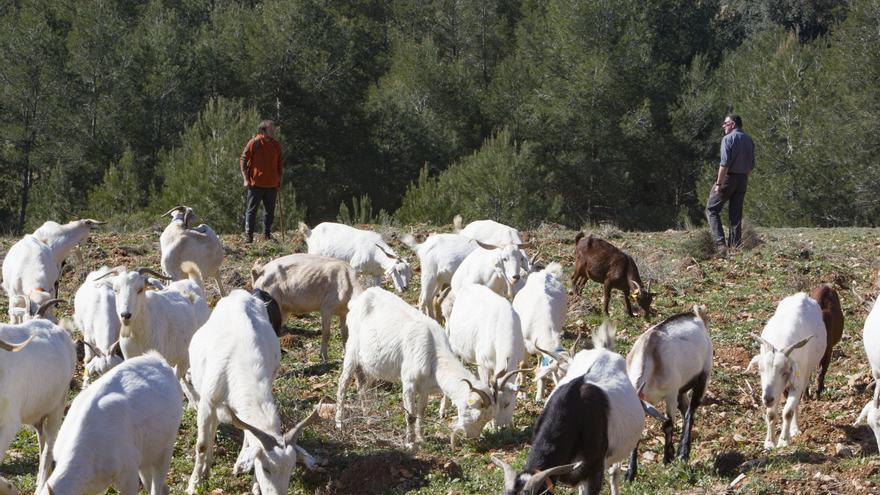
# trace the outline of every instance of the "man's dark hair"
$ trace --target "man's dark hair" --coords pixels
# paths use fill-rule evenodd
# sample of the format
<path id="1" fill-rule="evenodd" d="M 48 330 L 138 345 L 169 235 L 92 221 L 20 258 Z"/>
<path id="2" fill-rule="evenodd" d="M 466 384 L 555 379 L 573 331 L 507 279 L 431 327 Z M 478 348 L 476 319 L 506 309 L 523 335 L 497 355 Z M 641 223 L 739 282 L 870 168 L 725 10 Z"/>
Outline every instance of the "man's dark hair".
<path id="1" fill-rule="evenodd" d="M 270 120 L 264 120 L 259 124 L 258 131 L 258 132 L 263 133 L 271 126 L 274 127 L 274 121 Z"/>
<path id="2" fill-rule="evenodd" d="M 735 123 L 736 127 L 737 128 L 742 129 L 742 120 L 740 115 L 736 114 L 728 114 L 726 117 L 733 121 Z"/>

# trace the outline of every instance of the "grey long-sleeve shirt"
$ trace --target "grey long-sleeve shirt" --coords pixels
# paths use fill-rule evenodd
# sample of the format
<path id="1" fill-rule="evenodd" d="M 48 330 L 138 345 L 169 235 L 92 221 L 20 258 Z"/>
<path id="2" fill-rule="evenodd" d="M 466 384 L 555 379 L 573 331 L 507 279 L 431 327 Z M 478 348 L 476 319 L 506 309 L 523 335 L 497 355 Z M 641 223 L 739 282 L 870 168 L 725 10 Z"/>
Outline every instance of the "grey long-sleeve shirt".
<path id="1" fill-rule="evenodd" d="M 720 149 L 720 166 L 724 167 L 728 167 L 728 173 L 739 174 L 745 174 L 751 171 L 755 166 L 755 151 L 754 144 L 750 136 L 740 129 L 736 128 L 722 138 Z"/>

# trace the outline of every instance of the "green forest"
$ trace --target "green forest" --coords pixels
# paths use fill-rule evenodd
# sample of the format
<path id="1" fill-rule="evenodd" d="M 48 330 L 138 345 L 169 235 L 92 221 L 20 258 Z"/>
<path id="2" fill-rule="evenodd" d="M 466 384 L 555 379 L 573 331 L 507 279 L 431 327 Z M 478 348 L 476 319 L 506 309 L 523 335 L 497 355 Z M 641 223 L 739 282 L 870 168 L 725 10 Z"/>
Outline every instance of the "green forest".
<path id="1" fill-rule="evenodd" d="M 240 231 L 244 198 L 237 156 L 262 119 L 275 119 L 284 153 L 283 201 L 288 229 L 296 220 L 446 224 L 459 212 L 468 220 L 484 216 L 525 229 L 547 221 L 574 227 L 608 222 L 632 231 L 677 228 L 703 223 L 703 207 L 716 171 L 724 115 L 737 112 L 757 146 L 757 167 L 749 182 L 745 216 L 753 224 L 768 226 L 857 226 L 878 224 L 880 183 L 880 0 L 63 0 L 1 0 L 0 19 L 0 229 L 6 233 L 28 232 L 45 220 L 90 216 L 110 220 L 118 230 L 141 228 L 156 222 L 156 216 L 176 204 L 188 204 L 219 232 Z"/>

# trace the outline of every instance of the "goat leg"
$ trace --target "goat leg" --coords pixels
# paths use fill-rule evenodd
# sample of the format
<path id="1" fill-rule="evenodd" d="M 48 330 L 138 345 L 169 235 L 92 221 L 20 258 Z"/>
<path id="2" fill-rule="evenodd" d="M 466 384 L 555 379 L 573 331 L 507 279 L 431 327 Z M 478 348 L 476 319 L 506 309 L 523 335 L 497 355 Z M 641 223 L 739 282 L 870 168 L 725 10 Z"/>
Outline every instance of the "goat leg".
<path id="1" fill-rule="evenodd" d="M 636 479 L 638 467 L 638 447 L 640 442 L 639 440 L 634 448 L 631 453 L 630 458 L 629 465 L 624 479 L 628 482 L 632 482 Z"/>

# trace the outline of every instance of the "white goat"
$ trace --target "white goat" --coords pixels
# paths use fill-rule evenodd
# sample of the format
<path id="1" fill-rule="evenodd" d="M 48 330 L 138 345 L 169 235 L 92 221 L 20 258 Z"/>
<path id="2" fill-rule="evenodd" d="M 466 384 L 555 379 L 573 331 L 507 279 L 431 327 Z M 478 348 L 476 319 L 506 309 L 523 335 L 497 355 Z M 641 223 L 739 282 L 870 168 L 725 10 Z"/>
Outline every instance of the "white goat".
<path id="1" fill-rule="evenodd" d="M 352 267 L 342 260 L 310 254 L 298 253 L 276 259 L 264 265 L 255 263 L 252 269 L 253 288 L 265 291 L 280 306 L 282 323 L 290 315 L 299 315 L 317 311 L 321 311 L 322 329 L 322 338 L 320 354 L 323 361 L 327 360 L 327 351 L 332 317 L 336 315 L 339 319 L 340 331 L 344 343 L 347 338 L 348 331 L 345 321 L 348 310 L 348 302 L 362 290 Z"/>
<path id="2" fill-rule="evenodd" d="M 450 398 L 458 411 L 457 421 L 452 426 L 451 444 L 457 445 L 457 434 L 462 433 L 467 437 L 478 436 L 487 422 L 497 415 L 497 391 L 503 388 L 510 374 L 498 379 L 490 386 L 478 380 L 456 357 L 443 330 L 437 322 L 417 310 L 398 297 L 375 286 L 367 290 L 349 303 L 348 325 L 350 332 L 337 394 L 336 426 L 342 428 L 344 415 L 345 393 L 355 373 L 359 375 L 359 384 L 363 389 L 367 378 L 402 383 L 403 401 L 407 422 L 405 442 L 409 448 L 423 441 L 421 423 L 430 393 L 441 392 Z"/>
<path id="3" fill-rule="evenodd" d="M 220 267 L 224 258 L 224 250 L 218 235 L 208 226 L 203 224 L 190 228 L 190 222 L 197 218 L 190 207 L 176 206 L 162 216 L 170 215 L 172 219 L 160 237 L 161 263 L 162 270 L 174 280 L 186 279 L 187 275 L 181 267 L 184 262 L 190 262 L 195 264 L 203 276 L 214 279 L 217 284 L 221 296 L 225 295 L 220 274 Z"/>
<path id="4" fill-rule="evenodd" d="M 253 492 L 265 495 L 287 494 L 292 471 L 296 464 L 298 448 L 296 441 L 305 426 L 317 417 L 317 408 L 308 418 L 286 433 L 281 431 L 281 420 L 272 396 L 273 381 L 280 362 L 280 346 L 271 324 L 263 301 L 242 290 L 236 289 L 218 302 L 210 318 L 195 334 L 189 348 L 192 381 L 198 395 L 198 436 L 194 468 L 187 490 L 190 495 L 197 493 L 197 486 L 208 478 L 213 450 L 213 442 L 219 422 L 231 423 L 245 432 L 243 445 L 235 465 L 234 474 L 254 470 Z"/>
<path id="5" fill-rule="evenodd" d="M 457 214 L 453 221 L 454 227 L 456 233 L 487 244 L 499 245 L 516 244 L 524 244 L 523 238 L 517 229 L 492 220 L 478 220 L 471 222 L 462 229 L 462 216 Z"/>
<path id="6" fill-rule="evenodd" d="M 115 294 L 109 281 L 97 281 L 112 270 L 104 265 L 98 270 L 90 272 L 75 294 L 74 305 L 74 321 L 82 334 L 85 347 L 83 382 L 83 387 L 88 386 L 93 375 L 99 376 L 122 362 L 122 358 L 116 354 L 119 344 L 121 324 L 116 310 Z"/>
<path id="7" fill-rule="evenodd" d="M 172 370 L 158 353 L 150 352 L 145 355 L 128 360 L 106 373 L 75 398 L 61 427 L 54 449 L 54 456 L 57 464 L 53 473 L 39 491 L 39 495 L 78 495 L 84 493 L 102 493 L 112 484 L 121 495 L 137 495 L 140 481 L 151 495 L 165 495 L 169 493 L 165 481 L 173 453 L 175 439 L 182 415 L 182 398 Z"/>
<path id="8" fill-rule="evenodd" d="M 359 276 L 369 277 L 373 286 L 378 285 L 383 274 L 391 280 L 397 293 L 405 291 L 412 277 L 412 270 L 408 262 L 398 256 L 382 239 L 379 233 L 354 228 L 344 224 L 323 222 L 310 231 L 307 225 L 301 222 L 299 226 L 300 231 L 305 235 L 309 254 L 328 256 L 348 262 Z"/>
<path id="9" fill-rule="evenodd" d="M 163 290 L 145 290 L 151 286 L 147 273 L 160 278 L 165 277 L 149 269 L 141 268 L 130 272 L 122 268 L 109 271 L 104 277 L 116 274 L 112 280 L 116 308 L 121 323 L 120 334 L 120 345 L 126 360 L 152 350 L 158 351 L 174 369 L 191 404 L 195 405 L 192 389 L 185 377 L 189 364 L 188 347 L 193 334 L 210 317 L 210 309 L 205 301 L 197 268 L 192 263 L 184 263 L 184 268 L 194 280 L 176 281 Z"/>
<path id="10" fill-rule="evenodd" d="M 52 450 L 63 416 L 66 397 L 75 371 L 76 355 L 74 343 L 66 330 L 44 319 L 37 319 L 16 325 L 0 324 L 0 346 L 4 349 L 0 363 L 0 459 L 4 455 L 22 424 L 31 425 L 37 430 L 40 455 L 39 472 L 36 480 L 38 488 L 45 482 L 52 470 Z M 0 478 L 0 490 L 6 487 L 6 493 L 18 494 L 11 484 Z"/>
<path id="11" fill-rule="evenodd" d="M 681 460 L 687 461 L 689 457 L 694 416 L 705 392 L 712 369 L 713 347 L 706 325 L 708 320 L 704 307 L 695 305 L 692 312 L 675 315 L 650 328 L 637 339 L 627 356 L 627 367 L 630 380 L 642 399 L 655 404 L 662 399 L 666 404 L 666 419 L 663 424 L 665 441 L 663 463 L 672 462 L 675 453 L 672 438 L 676 408 L 684 418 L 678 455 Z M 637 447 L 631 454 L 628 478 L 631 482 L 635 477 L 637 466 Z"/>
<path id="12" fill-rule="evenodd" d="M 537 386 L 536 400 L 541 401 L 544 396 L 544 376 L 551 374 L 555 383 L 565 374 L 570 356 L 561 346 L 561 342 L 568 301 L 568 293 L 562 281 L 562 265 L 554 262 L 541 271 L 530 273 L 522 289 L 518 291 L 513 300 L 513 308 L 520 317 L 525 348 L 528 355 L 540 355 L 541 351 L 554 353 L 541 360 L 544 367 L 537 368 L 535 372 L 541 372 L 541 377 L 536 376 Z M 549 358 L 555 358 L 555 363 L 550 363 Z"/>
<path id="13" fill-rule="evenodd" d="M 457 296 L 459 300 L 453 309 L 446 326 L 453 351 L 465 362 L 476 364 L 480 380 L 485 383 L 517 371 L 525 353 L 520 320 L 509 301 L 482 285 L 469 285 L 460 289 Z M 499 389 L 498 400 L 498 411 L 493 423 L 497 427 L 505 427 L 512 423 L 516 402 L 517 388 L 510 383 Z M 449 399 L 444 396 L 441 406 L 441 416 L 444 415 Z"/>
<path id="14" fill-rule="evenodd" d="M 451 311 L 456 298 L 456 291 L 465 286 L 471 284 L 484 285 L 501 295 L 512 299 L 519 284 L 524 264 L 528 264 L 520 248 L 516 245 L 507 245 L 500 247 L 489 245 L 477 241 L 479 248 L 472 251 L 461 263 L 451 278 L 450 287 L 444 290 L 438 297 L 438 301 L 434 301 L 435 306 L 439 302 L 444 320 L 448 320 Z"/>
<path id="15" fill-rule="evenodd" d="M 879 450 L 880 448 L 880 297 L 877 298 L 865 322 L 863 332 L 863 342 L 865 350 L 871 369 L 871 374 L 875 381 L 873 398 L 863 408 L 854 426 L 867 422 L 874 434 Z"/>
<path id="16" fill-rule="evenodd" d="M 8 312 L 11 323 L 20 323 L 29 319 L 34 315 L 35 308 L 55 296 L 57 284 L 60 273 L 59 266 L 55 261 L 53 252 L 48 246 L 33 235 L 26 235 L 9 249 L 2 265 L 3 286 L 8 298 Z"/>
<path id="17" fill-rule="evenodd" d="M 751 361 L 747 369 L 752 369 L 755 365 L 759 366 L 762 388 L 762 399 L 766 408 L 765 415 L 767 433 L 764 444 L 765 448 L 782 447 L 789 445 L 791 437 L 801 433 L 798 424 L 798 407 L 811 375 L 817 368 L 825 351 L 827 335 L 819 304 L 805 293 L 797 293 L 782 300 L 760 336 L 752 335 L 761 345 L 761 351 Z M 783 393 L 787 396 L 783 410 L 782 431 L 777 443 L 775 428 L 777 413 L 776 408 L 779 398 Z"/>
<path id="18" fill-rule="evenodd" d="M 435 319 L 439 316 L 435 314 L 433 302 L 440 290 L 451 283 L 452 276 L 467 256 L 479 246 L 471 238 L 456 234 L 439 233 L 429 236 L 423 244 L 417 244 L 414 237 L 409 234 L 402 236 L 401 241 L 416 253 L 420 261 L 421 278 L 420 291 L 418 306 L 421 311 Z"/>

